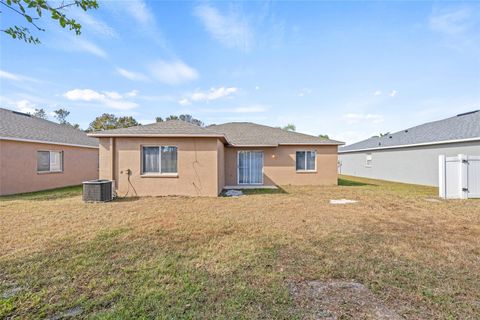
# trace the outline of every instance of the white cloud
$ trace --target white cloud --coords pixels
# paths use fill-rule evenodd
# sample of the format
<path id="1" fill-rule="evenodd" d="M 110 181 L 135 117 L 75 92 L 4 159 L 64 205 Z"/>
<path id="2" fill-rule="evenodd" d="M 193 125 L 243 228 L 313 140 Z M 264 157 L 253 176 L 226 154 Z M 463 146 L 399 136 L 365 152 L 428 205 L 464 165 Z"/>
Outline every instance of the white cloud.
<path id="1" fill-rule="evenodd" d="M 136 97 L 138 95 L 139 91 L 137 90 L 133 90 L 128 92 L 125 94 L 125 96 L 130 97 Z"/>
<path id="2" fill-rule="evenodd" d="M 200 19 L 211 36 L 222 43 L 226 46 L 232 48 L 238 48 L 247 51 L 251 48 L 253 41 L 253 32 L 246 18 L 239 13 L 232 11 L 227 14 L 221 14 L 218 9 L 210 5 L 205 4 L 196 7 L 193 14 Z"/>
<path id="3" fill-rule="evenodd" d="M 260 86 L 255 86 L 255 90 L 257 91 L 260 90 Z"/>
<path id="4" fill-rule="evenodd" d="M 27 81 L 34 82 L 40 82 L 40 81 L 34 78 L 29 77 L 17 74 L 12 73 L 2 70 L 0 70 L 0 78 L 14 81 L 21 82 Z"/>
<path id="5" fill-rule="evenodd" d="M 179 104 L 184 105 L 188 105 L 192 102 L 207 102 L 223 98 L 235 94 L 239 89 L 235 87 L 221 87 L 219 88 L 212 88 L 207 91 L 197 91 L 179 100 Z"/>
<path id="6" fill-rule="evenodd" d="M 145 1 L 141 0 L 136 0 L 134 1 L 129 1 L 122 3 L 129 14 L 140 24 L 144 26 L 148 26 L 154 24 L 155 20 L 153 15 L 146 5 Z"/>
<path id="7" fill-rule="evenodd" d="M 84 27 L 90 30 L 95 33 L 108 37 L 118 37 L 118 36 L 115 30 L 103 21 L 93 17 L 93 16 L 81 10 L 76 10 L 73 14 L 76 19 L 80 22 L 82 26 L 82 31 Z"/>
<path id="8" fill-rule="evenodd" d="M 16 101 L 15 104 L 15 108 L 19 111 L 25 113 L 34 113 L 35 111 L 36 105 L 32 103 L 28 100 L 24 99 L 25 100 Z"/>
<path id="9" fill-rule="evenodd" d="M 113 91 L 106 91 L 104 92 L 107 97 L 114 100 L 119 100 L 123 98 L 122 95 L 117 92 Z"/>
<path id="10" fill-rule="evenodd" d="M 102 58 L 106 58 L 107 57 L 107 53 L 102 49 L 95 44 L 85 39 L 78 37 L 73 36 L 70 38 L 69 45 L 65 48 L 68 50 L 73 51 L 77 51 L 86 52 L 97 56 Z"/>
<path id="11" fill-rule="evenodd" d="M 138 107 L 137 103 L 125 99 L 133 97 L 137 94 L 137 91 L 131 91 L 123 95 L 117 92 L 113 91 L 98 92 L 94 90 L 88 89 L 74 89 L 65 93 L 64 97 L 72 101 L 76 101 L 97 102 L 102 104 L 110 108 L 114 109 L 123 110 L 127 110 L 132 109 Z"/>
<path id="12" fill-rule="evenodd" d="M 141 73 L 139 73 L 131 71 L 121 68 L 117 67 L 116 70 L 118 74 L 130 80 L 135 81 L 144 81 L 148 80 L 148 77 Z"/>
<path id="13" fill-rule="evenodd" d="M 345 115 L 344 116 L 345 121 L 346 120 L 348 124 L 355 124 L 361 122 L 367 122 L 376 124 L 380 123 L 384 121 L 384 117 L 382 115 L 374 114 L 365 114 L 353 113 L 349 113 Z"/>
<path id="14" fill-rule="evenodd" d="M 157 80 L 163 83 L 171 85 L 175 85 L 190 81 L 196 80 L 199 76 L 197 71 L 180 60 L 170 61 L 159 60 L 151 65 L 150 71 L 152 76 Z"/>
<path id="15" fill-rule="evenodd" d="M 392 90 L 390 93 L 390 97 L 395 97 L 398 93 L 398 91 L 396 90 Z"/>
<path id="16" fill-rule="evenodd" d="M 96 101 L 100 100 L 105 99 L 105 95 L 90 89 L 75 89 L 67 92 L 63 95 L 68 99 L 74 101 Z"/>
<path id="17" fill-rule="evenodd" d="M 429 27 L 434 31 L 435 31 L 451 35 L 454 34 L 458 34 L 463 32 L 470 28 L 472 25 L 471 17 L 472 18 L 472 9 L 465 7 L 451 11 L 435 12 L 429 17 Z"/>
<path id="18" fill-rule="evenodd" d="M 190 105 L 190 100 L 186 98 L 183 98 L 179 100 L 178 103 L 183 106 L 184 106 Z"/>
<path id="19" fill-rule="evenodd" d="M 313 91 L 311 89 L 307 88 L 303 88 L 299 90 L 297 94 L 300 97 L 304 97 L 304 96 L 309 94 Z"/>
<path id="20" fill-rule="evenodd" d="M 378 90 L 376 90 L 373 94 L 374 96 L 378 96 L 382 95 L 382 91 Z"/>

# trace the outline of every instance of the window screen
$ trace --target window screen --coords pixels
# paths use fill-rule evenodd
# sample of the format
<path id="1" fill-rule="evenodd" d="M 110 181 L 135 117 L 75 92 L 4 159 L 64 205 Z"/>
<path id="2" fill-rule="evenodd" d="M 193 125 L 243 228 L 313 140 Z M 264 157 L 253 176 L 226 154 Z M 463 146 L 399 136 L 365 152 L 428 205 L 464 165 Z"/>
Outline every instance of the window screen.
<path id="1" fill-rule="evenodd" d="M 296 170 L 299 171 L 315 171 L 316 169 L 316 152 L 314 151 L 297 151 L 296 154 Z"/>

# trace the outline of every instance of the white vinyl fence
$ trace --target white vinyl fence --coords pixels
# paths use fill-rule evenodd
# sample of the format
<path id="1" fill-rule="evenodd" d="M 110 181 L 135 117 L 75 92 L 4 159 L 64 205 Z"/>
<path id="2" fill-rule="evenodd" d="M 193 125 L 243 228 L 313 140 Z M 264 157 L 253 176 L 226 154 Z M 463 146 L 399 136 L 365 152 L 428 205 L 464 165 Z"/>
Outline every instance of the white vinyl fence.
<path id="1" fill-rule="evenodd" d="M 459 199 L 480 198 L 480 156 L 469 156 L 460 154 L 460 155 L 452 157 L 447 157 L 444 155 L 439 155 L 439 196 L 445 198 Z"/>

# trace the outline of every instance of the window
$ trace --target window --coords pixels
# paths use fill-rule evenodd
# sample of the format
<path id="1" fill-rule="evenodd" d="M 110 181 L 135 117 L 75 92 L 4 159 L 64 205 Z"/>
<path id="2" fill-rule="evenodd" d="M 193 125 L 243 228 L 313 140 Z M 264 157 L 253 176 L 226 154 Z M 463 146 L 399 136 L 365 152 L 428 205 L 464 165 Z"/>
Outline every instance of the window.
<path id="1" fill-rule="evenodd" d="M 372 165 L 372 159 L 373 161 L 372 155 L 371 153 L 367 153 L 366 156 L 366 161 L 365 166 L 367 167 L 371 167 Z"/>
<path id="2" fill-rule="evenodd" d="M 316 152 L 314 151 L 297 151 L 296 154 L 296 170 L 299 171 L 315 171 L 316 169 Z"/>
<path id="3" fill-rule="evenodd" d="M 63 151 L 37 151 L 37 172 L 63 172 Z"/>
<path id="4" fill-rule="evenodd" d="M 142 148 L 143 160 L 143 169 L 142 173 L 177 173 L 177 147 L 171 146 L 146 146 Z"/>

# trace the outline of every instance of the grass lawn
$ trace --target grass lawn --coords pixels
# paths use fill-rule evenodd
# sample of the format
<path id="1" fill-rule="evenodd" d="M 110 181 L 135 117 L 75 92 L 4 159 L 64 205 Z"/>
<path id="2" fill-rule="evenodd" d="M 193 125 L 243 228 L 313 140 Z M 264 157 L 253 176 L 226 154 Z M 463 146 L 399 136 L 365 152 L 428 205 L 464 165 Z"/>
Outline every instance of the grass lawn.
<path id="1" fill-rule="evenodd" d="M 245 197 L 227 198 L 146 197 L 125 199 L 103 204 L 86 204 L 81 201 L 81 188 L 76 188 L 0 198 L 0 318 L 40 318 L 62 316 L 69 312 L 83 318 L 104 319 L 133 318 L 256 318 L 287 319 L 304 318 L 304 311 L 296 305 L 289 289 L 289 283 L 307 280 L 354 280 L 363 284 L 390 309 L 408 319 L 478 319 L 480 311 L 480 201 L 431 201 L 436 195 L 436 189 L 425 187 L 346 177 L 342 177 L 339 187 L 303 187 L 285 186 L 278 193 L 252 192 Z M 354 205 L 329 205 L 329 199 L 358 199 Z M 351 318 L 347 312 L 342 318 Z"/>

